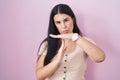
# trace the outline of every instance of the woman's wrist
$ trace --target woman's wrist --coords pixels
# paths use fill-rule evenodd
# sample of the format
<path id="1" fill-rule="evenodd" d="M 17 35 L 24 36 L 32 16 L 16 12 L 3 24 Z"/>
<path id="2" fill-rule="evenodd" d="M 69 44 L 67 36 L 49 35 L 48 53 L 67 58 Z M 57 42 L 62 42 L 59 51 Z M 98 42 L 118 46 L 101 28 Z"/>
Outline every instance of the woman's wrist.
<path id="1" fill-rule="evenodd" d="M 72 38 L 71 37 L 72 41 L 76 41 L 80 38 L 82 37 L 77 33 L 73 33 Z"/>

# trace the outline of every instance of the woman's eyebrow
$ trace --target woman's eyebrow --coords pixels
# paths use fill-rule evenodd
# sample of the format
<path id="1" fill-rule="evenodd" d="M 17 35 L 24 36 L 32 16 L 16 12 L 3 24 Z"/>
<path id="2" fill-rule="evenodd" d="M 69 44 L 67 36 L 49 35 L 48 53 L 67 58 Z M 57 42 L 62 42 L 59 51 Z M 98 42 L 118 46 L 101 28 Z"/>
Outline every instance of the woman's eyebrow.
<path id="1" fill-rule="evenodd" d="M 60 23 L 60 21 L 55 21 L 55 23 Z"/>
<path id="2" fill-rule="evenodd" d="M 67 19 L 68 20 L 70 18 L 67 17 L 63 19 L 66 20 Z"/>

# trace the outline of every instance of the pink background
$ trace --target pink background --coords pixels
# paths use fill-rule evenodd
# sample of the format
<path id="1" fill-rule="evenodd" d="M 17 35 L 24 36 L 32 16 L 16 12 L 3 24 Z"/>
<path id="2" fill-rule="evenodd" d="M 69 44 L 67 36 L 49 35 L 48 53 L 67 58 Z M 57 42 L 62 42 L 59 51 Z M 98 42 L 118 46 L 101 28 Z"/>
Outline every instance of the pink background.
<path id="1" fill-rule="evenodd" d="M 50 11 L 53 6 L 59 3 L 66 3 L 71 6 L 71 7 L 75 13 L 79 27 L 83 33 L 87 36 L 91 38 L 105 51 L 106 55 L 106 60 L 102 63 L 95 63 L 89 60 L 87 73 L 86 76 L 86 80 L 120 80 L 120 61 L 120 42 L 119 44 L 120 38 L 120 0 L 67 0 L 0 0 L 0 80 L 36 80 L 35 73 L 35 67 L 37 55 L 37 50 L 40 43 L 46 36 L 48 26 L 49 16 Z"/>

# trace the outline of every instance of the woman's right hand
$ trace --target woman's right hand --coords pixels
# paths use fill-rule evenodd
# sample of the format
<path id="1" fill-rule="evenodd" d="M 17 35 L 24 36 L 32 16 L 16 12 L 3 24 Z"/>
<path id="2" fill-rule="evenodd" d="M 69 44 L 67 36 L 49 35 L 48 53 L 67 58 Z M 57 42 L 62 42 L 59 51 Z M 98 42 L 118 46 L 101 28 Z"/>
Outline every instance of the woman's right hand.
<path id="1" fill-rule="evenodd" d="M 45 78 L 52 76 L 54 73 L 59 67 L 61 63 L 64 56 L 65 47 L 65 43 L 63 39 L 61 39 L 61 45 L 58 51 L 58 52 L 49 64 L 44 66 L 44 63 L 45 55 L 41 55 L 37 63 L 36 67 L 36 71 L 37 79 L 40 80 L 45 80 Z"/>
<path id="2" fill-rule="evenodd" d="M 57 54 L 56 55 L 53 59 L 54 60 L 58 61 L 60 63 L 62 61 L 64 54 L 65 50 L 66 50 L 65 46 L 65 42 L 64 39 L 61 39 L 61 45 L 59 49 Z"/>
<path id="3" fill-rule="evenodd" d="M 66 48 L 65 47 L 65 43 L 64 39 L 61 39 L 61 45 L 59 51 L 58 49 L 58 54 L 63 55 Z"/>

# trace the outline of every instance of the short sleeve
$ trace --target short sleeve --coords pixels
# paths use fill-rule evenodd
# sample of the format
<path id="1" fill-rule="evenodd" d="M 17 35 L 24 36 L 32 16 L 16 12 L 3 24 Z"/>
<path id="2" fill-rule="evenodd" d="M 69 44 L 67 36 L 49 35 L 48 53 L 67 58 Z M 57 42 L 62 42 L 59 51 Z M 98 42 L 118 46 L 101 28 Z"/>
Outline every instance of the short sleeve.
<path id="1" fill-rule="evenodd" d="M 83 38 L 96 45 L 96 44 L 92 39 L 85 36 Z"/>
<path id="2" fill-rule="evenodd" d="M 39 49 L 38 54 L 39 55 L 46 55 L 47 51 L 47 41 L 46 41 L 42 43 Z"/>

